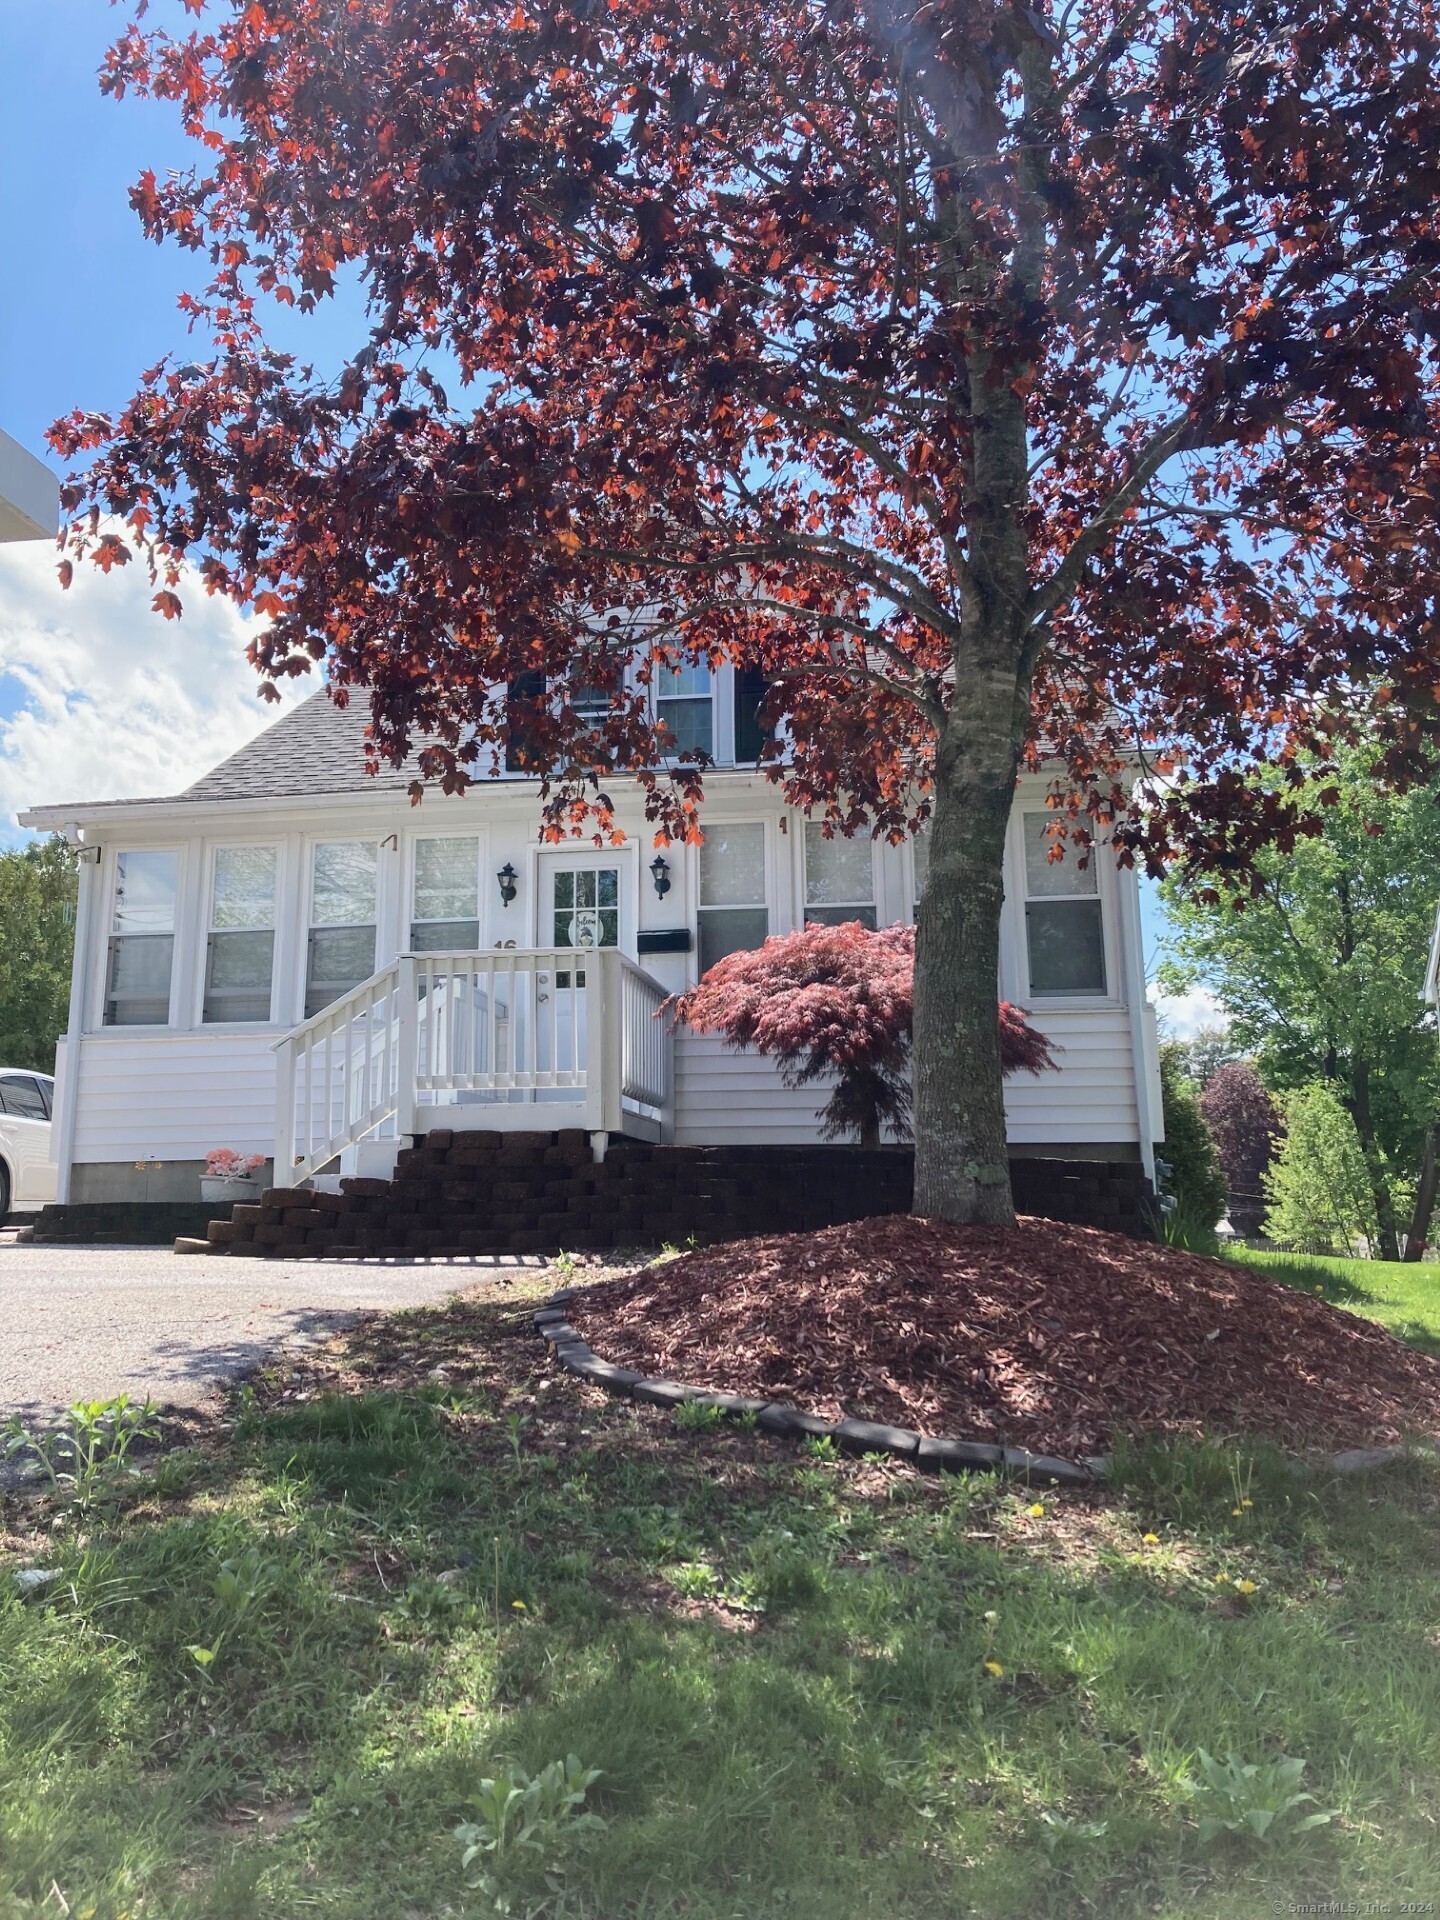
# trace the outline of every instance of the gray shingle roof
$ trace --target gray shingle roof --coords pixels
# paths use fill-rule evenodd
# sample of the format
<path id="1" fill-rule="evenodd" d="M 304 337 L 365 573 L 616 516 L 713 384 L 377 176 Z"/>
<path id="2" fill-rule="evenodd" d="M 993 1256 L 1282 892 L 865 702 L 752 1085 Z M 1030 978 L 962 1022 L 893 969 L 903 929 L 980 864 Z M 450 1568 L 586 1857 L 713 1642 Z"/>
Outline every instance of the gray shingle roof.
<path id="1" fill-rule="evenodd" d="M 324 691 L 312 695 L 185 790 L 178 798 L 200 802 L 403 789 L 416 776 L 412 770 L 383 764 L 372 778 L 365 770 L 364 734 L 369 718 L 369 701 L 363 691 L 344 708 L 337 707 Z"/>

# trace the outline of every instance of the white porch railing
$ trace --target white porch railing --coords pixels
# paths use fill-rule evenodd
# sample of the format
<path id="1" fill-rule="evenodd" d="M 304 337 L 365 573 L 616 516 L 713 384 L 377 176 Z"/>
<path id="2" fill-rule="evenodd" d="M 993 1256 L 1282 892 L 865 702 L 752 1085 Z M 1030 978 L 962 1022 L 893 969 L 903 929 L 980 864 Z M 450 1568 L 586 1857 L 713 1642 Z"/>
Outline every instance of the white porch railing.
<path id="1" fill-rule="evenodd" d="M 666 990 L 616 950 L 506 949 L 406 955 L 301 1025 L 277 1045 L 277 1181 L 306 1178 L 363 1138 L 412 1134 L 428 1124 L 510 1130 L 580 1126 L 595 1134 L 628 1131 L 658 1137 L 670 1106 L 671 1042 L 665 1024 L 655 1017 Z"/>

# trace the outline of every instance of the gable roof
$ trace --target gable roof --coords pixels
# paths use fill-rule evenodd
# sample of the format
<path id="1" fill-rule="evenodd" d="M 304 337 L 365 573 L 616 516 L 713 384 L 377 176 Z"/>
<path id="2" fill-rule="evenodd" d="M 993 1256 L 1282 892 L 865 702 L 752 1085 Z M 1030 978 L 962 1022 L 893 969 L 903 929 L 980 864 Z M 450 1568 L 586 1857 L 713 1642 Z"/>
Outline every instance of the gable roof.
<path id="1" fill-rule="evenodd" d="M 370 704 L 363 696 L 341 709 L 323 690 L 313 694 L 185 790 L 178 799 L 196 802 L 287 797 L 403 789 L 416 776 L 412 770 L 383 763 L 372 777 L 366 770 L 364 742 Z"/>

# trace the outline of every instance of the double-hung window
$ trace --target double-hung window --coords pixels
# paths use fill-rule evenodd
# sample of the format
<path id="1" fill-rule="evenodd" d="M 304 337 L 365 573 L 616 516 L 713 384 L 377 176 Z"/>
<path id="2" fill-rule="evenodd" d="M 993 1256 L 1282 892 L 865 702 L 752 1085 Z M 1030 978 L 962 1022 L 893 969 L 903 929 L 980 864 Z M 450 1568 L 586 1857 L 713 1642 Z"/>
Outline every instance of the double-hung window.
<path id="1" fill-rule="evenodd" d="M 305 1013 L 308 1018 L 364 981 L 375 971 L 378 847 L 374 841 L 342 841 L 316 844 L 313 849 L 311 918 L 308 943 Z"/>
<path id="2" fill-rule="evenodd" d="M 667 750 L 670 757 L 694 756 L 699 753 L 714 755 L 714 706 L 711 668 L 705 661 L 686 661 L 673 666 L 657 668 L 654 679 L 656 716 L 668 729 L 675 742 Z"/>
<path id="3" fill-rule="evenodd" d="M 203 1022 L 267 1021 L 270 1017 L 276 916 L 277 850 L 273 847 L 224 847 L 216 849 L 207 946 Z"/>
<path id="4" fill-rule="evenodd" d="M 410 945 L 414 953 L 454 950 L 474 951 L 479 945 L 479 841 L 477 836 L 449 836 L 416 840 L 413 914 Z"/>
<path id="5" fill-rule="evenodd" d="M 805 827 L 805 923 L 837 925 L 855 920 L 873 930 L 876 925 L 873 852 L 870 837 L 844 837 L 838 833 L 827 839 L 819 822 L 807 821 Z"/>
<path id="6" fill-rule="evenodd" d="M 724 826 L 708 825 L 699 856 L 698 958 L 701 975 L 729 953 L 757 948 L 764 943 L 769 931 L 766 885 L 764 824 L 758 822 Z"/>
<path id="7" fill-rule="evenodd" d="M 1107 988 L 1102 915 L 1094 850 L 1084 868 L 1078 864 L 1079 849 L 1067 842 L 1064 859 L 1050 860 L 1052 812 L 1028 812 L 1023 815 L 1026 886 L 1026 923 L 1030 991 L 1033 996 L 1105 995 Z"/>
<path id="8" fill-rule="evenodd" d="M 770 735 L 769 730 L 762 722 L 760 712 L 767 690 L 767 681 L 762 668 L 736 666 L 733 673 L 734 760 L 738 766 L 758 762 Z"/>
<path id="9" fill-rule="evenodd" d="M 103 1021 L 104 1025 L 165 1025 L 169 1021 L 179 857 L 176 851 L 126 851 L 117 855 L 115 889 L 107 962 Z"/>

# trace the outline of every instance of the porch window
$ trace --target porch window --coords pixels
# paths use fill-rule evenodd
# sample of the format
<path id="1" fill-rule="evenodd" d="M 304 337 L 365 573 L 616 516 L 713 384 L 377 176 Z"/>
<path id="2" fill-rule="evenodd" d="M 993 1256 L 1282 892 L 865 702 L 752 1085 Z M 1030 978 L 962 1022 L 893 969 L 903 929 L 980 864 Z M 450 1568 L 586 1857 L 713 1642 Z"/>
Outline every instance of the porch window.
<path id="1" fill-rule="evenodd" d="M 367 979 L 375 971 L 378 847 L 374 841 L 319 843 L 313 848 L 312 907 L 308 945 L 305 1014 L 307 1019 Z"/>
<path id="2" fill-rule="evenodd" d="M 274 847 L 229 847 L 216 849 L 208 938 L 203 1013 L 203 1022 L 269 1021 L 270 1016 L 276 913 L 277 852 Z"/>
<path id="3" fill-rule="evenodd" d="M 476 951 L 479 945 L 479 840 L 477 836 L 421 839 L 417 841 L 414 892 L 414 915 L 411 925 L 410 951 L 418 953 L 452 950 Z"/>
<path id="4" fill-rule="evenodd" d="M 179 857 L 176 851 L 121 852 L 117 857 L 115 892 L 107 962 L 103 1023 L 108 1026 L 169 1024 Z"/>
<path id="5" fill-rule="evenodd" d="M 687 662 L 657 669 L 654 681 L 657 719 L 669 729 L 675 738 L 668 757 L 694 756 L 699 753 L 714 756 L 713 690 L 711 670 L 707 662 Z"/>
<path id="6" fill-rule="evenodd" d="M 820 822 L 805 822 L 805 923 L 837 925 L 854 920 L 873 930 L 876 925 L 872 842 L 868 836 L 848 838 L 838 834 L 826 839 Z"/>
<path id="7" fill-rule="evenodd" d="M 699 857 L 698 963 L 701 974 L 730 953 L 757 948 L 764 943 L 769 931 L 765 867 L 765 828 L 759 823 L 708 827 Z"/>
<path id="8" fill-rule="evenodd" d="M 1094 851 L 1085 869 L 1078 864 L 1079 850 L 1070 844 L 1062 861 L 1050 861 L 1052 812 L 1044 811 L 1023 814 L 1026 884 L 1026 919 L 1030 991 L 1033 996 L 1104 995 L 1107 990 L 1102 915 Z"/>

